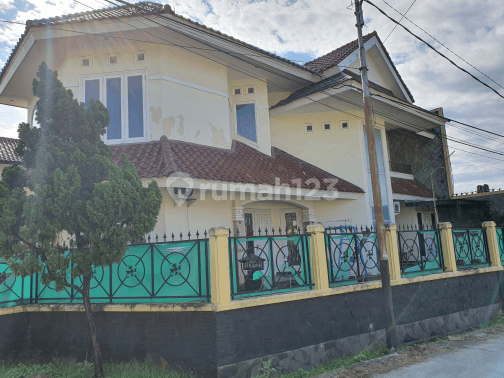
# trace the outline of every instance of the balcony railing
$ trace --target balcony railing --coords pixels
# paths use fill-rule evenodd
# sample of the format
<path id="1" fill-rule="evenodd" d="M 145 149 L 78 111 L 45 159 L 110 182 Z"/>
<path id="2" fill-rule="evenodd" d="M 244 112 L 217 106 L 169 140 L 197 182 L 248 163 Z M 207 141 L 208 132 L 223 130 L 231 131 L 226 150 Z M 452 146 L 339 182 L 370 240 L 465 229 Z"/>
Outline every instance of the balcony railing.
<path id="1" fill-rule="evenodd" d="M 402 173 L 407 174 L 412 174 L 411 165 L 404 164 L 392 162 L 389 162 L 390 166 L 390 170 L 394 172 Z"/>

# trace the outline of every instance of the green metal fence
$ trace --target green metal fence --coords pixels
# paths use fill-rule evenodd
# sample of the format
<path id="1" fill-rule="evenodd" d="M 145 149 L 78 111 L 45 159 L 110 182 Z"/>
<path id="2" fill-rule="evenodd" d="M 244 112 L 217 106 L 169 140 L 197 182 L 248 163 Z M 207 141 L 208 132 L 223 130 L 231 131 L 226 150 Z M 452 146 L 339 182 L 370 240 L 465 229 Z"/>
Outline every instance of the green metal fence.
<path id="1" fill-rule="evenodd" d="M 130 246 L 120 263 L 104 267 L 95 268 L 91 283 L 90 295 L 92 303 L 150 303 L 171 302 L 210 301 L 209 262 L 208 239 L 194 240 L 142 244 Z M 53 284 L 43 285 L 38 274 L 23 278 L 13 276 L 6 263 L 0 261 L 0 307 L 37 303 L 80 303 L 82 299 L 81 295 L 69 287 L 62 291 L 56 292 Z M 79 286 L 83 285 L 80 277 L 70 281 Z"/>
<path id="2" fill-rule="evenodd" d="M 309 242 L 309 235 L 292 232 L 287 235 L 268 235 L 266 230 L 265 236 L 229 237 L 229 249 L 231 284 L 231 298 L 235 299 L 265 294 L 309 289 L 313 288 L 310 259 Z"/>
<path id="3" fill-rule="evenodd" d="M 453 236 L 457 268 L 462 269 L 472 268 L 480 266 L 488 266 L 490 263 L 489 250 L 485 230 L 480 228 L 473 228 L 469 229 L 453 229 Z"/>
<path id="4" fill-rule="evenodd" d="M 497 235 L 499 250 L 500 255 L 501 259 L 501 264 L 504 265 L 504 228 L 497 228 Z"/>

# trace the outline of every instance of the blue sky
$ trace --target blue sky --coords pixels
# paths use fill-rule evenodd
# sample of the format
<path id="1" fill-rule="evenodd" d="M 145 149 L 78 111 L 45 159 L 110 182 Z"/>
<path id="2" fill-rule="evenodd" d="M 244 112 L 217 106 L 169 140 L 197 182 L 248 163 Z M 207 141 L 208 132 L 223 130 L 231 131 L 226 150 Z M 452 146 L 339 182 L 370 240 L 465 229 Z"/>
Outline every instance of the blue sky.
<path id="1" fill-rule="evenodd" d="M 314 59 L 356 38 L 354 13 L 348 9 L 351 0 L 174 0 L 168 2 L 176 12 L 239 39 L 300 63 Z M 385 45 L 403 78 L 415 97 L 417 105 L 430 109 L 443 106 L 446 116 L 488 130 L 504 134 L 504 100 L 446 62 L 398 27 L 387 40 Z M 504 87 L 504 8 L 499 0 L 455 0 L 448 2 L 433 0 L 417 0 L 406 16 L 470 63 Z M 492 154 L 451 142 L 449 147 L 458 149 L 452 159 L 453 172 L 456 192 L 475 190 L 477 184 L 487 183 L 492 187 L 504 187 L 504 156 Z M 68 14 L 103 7 L 106 3 L 101 0 L 88 0 L 85 7 L 71 0 L 0 0 L 0 19 L 24 22 L 28 20 Z M 448 125 L 449 136 L 480 145 L 504 153 L 504 138 L 489 139 L 485 134 L 477 135 L 466 129 Z M 23 25 L 0 24 L 0 66 L 3 66 L 24 29 Z M 17 124 L 26 119 L 26 110 L 0 106 L 0 136 L 16 137 Z M 395 26 L 366 3 L 364 9 L 366 21 L 365 32 L 377 31 L 383 41 Z M 504 93 L 504 89 L 498 87 L 430 38 L 405 18 L 404 24 L 459 64 Z M 395 0 L 392 4 L 399 12 L 405 12 L 414 0 Z M 382 0 L 374 0 L 375 4 L 396 19 L 402 18 Z"/>

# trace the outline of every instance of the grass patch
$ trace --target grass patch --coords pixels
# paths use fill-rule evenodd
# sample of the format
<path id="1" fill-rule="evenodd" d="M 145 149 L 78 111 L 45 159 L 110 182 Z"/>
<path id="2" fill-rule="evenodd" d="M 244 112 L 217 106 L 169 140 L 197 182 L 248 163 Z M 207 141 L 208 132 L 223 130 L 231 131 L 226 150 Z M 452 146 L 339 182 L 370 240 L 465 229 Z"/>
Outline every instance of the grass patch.
<path id="1" fill-rule="evenodd" d="M 312 377 L 346 367 L 355 364 L 390 354 L 392 352 L 382 344 L 378 344 L 377 346 L 368 348 L 353 357 L 339 358 L 333 360 L 326 364 L 318 366 L 309 370 L 301 370 L 284 375 L 282 375 L 282 378 L 307 378 Z M 263 367 L 268 367 L 263 370 L 261 375 L 257 376 L 257 378 L 267 378 L 276 377 L 275 372 L 270 369 L 271 363 L 268 365 L 264 364 Z"/>
<path id="2" fill-rule="evenodd" d="M 5 363 L 0 366 L 0 377 L 7 378 L 30 378 L 34 377 L 45 378 L 94 378 L 94 367 L 92 363 L 86 362 L 79 363 L 74 361 L 66 361 L 55 363 L 47 363 L 43 364 L 27 361 L 29 362 L 11 363 Z M 165 367 L 148 361 L 143 362 L 131 361 L 133 362 L 115 363 L 108 363 L 104 364 L 104 374 L 108 378 L 197 378 L 194 374 L 177 367 Z"/>

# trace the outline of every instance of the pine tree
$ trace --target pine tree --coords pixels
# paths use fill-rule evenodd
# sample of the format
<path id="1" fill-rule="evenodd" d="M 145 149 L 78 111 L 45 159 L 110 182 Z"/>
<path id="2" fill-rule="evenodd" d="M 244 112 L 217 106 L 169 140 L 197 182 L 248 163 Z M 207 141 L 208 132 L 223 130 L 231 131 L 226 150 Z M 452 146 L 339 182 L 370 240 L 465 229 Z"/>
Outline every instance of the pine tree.
<path id="1" fill-rule="evenodd" d="M 155 227 L 162 199 L 159 189 L 155 181 L 143 187 L 135 168 L 123 153 L 120 167 L 111 161 L 112 150 L 100 140 L 109 122 L 108 110 L 99 102 L 91 100 L 88 107 L 74 99 L 71 90 L 66 90 L 58 79 L 57 74 L 42 63 L 33 84 L 33 93 L 38 99 L 36 106 L 36 119 L 40 127 L 33 127 L 25 123 L 21 123 L 18 130 L 20 141 L 16 151 L 23 158 L 23 167 L 15 166 L 4 169 L 0 186 L 0 258 L 8 263 L 14 275 L 25 277 L 38 272 L 44 285 L 54 283 L 57 292 L 71 287 L 82 296 L 93 345 L 95 376 L 103 376 L 101 356 L 90 300 L 90 287 L 94 268 L 120 262 L 125 253 L 129 242 L 137 240 Z M 62 235 L 67 237 L 64 245 L 58 243 Z M 76 285 L 79 276 L 83 286 Z"/>

